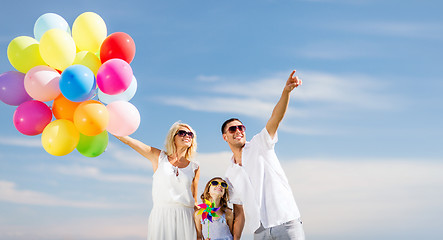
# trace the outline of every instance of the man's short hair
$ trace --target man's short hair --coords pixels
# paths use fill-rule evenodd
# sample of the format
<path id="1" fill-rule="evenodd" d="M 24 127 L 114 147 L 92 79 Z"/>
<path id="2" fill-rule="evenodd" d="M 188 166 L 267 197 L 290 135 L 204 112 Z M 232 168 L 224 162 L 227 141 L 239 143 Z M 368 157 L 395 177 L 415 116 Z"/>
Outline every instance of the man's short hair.
<path id="1" fill-rule="evenodd" d="M 225 129 L 226 125 L 233 121 L 238 121 L 242 123 L 239 119 L 235 118 L 231 118 L 227 120 L 222 124 L 221 129 L 222 134 L 226 133 L 225 132 Z"/>

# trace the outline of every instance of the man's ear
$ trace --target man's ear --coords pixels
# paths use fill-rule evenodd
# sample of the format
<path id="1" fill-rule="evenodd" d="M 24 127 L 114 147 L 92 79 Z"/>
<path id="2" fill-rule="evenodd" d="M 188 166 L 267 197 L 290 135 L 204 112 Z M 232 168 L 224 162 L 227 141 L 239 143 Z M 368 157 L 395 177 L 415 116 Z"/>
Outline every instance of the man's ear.
<path id="1" fill-rule="evenodd" d="M 223 136 L 224 141 L 227 141 L 227 135 L 225 134 L 221 135 Z"/>

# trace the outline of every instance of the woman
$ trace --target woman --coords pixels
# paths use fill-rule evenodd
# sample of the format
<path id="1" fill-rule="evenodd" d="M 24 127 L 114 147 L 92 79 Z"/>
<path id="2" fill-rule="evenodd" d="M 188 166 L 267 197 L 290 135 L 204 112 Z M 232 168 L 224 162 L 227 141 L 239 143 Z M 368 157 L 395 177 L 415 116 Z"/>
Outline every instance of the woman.
<path id="1" fill-rule="evenodd" d="M 228 207 L 229 195 L 228 188 L 228 184 L 221 177 L 216 177 L 209 180 L 201 197 L 202 202 L 205 204 L 206 200 L 214 204 L 214 208 L 220 208 L 216 211 L 217 217 L 213 218 L 211 223 L 206 217 L 204 220 L 197 210 L 194 215 L 197 232 L 198 239 L 225 240 L 233 240 L 232 230 L 233 232 L 233 214 L 232 210 Z"/>
<path id="2" fill-rule="evenodd" d="M 171 127 L 166 137 L 165 152 L 150 146 L 128 136 L 122 137 L 116 137 L 121 141 L 129 146 L 145 157 L 150 160 L 154 171 L 152 189 L 153 207 L 150 214 L 148 224 L 148 240 L 157 240 L 161 239 L 168 240 L 182 239 L 187 240 L 194 240 L 197 238 L 194 220 L 193 218 L 194 208 L 197 202 L 197 190 L 200 171 L 197 162 L 190 161 L 196 152 L 197 144 L 195 131 L 187 124 L 176 122 Z"/>

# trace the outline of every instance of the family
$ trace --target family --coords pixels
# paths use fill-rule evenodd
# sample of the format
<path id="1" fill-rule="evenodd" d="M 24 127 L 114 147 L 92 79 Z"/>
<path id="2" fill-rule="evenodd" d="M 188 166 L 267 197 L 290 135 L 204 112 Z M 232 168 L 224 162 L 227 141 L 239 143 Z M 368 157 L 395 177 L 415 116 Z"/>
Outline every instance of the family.
<path id="1" fill-rule="evenodd" d="M 200 198 L 203 203 L 207 200 L 215 205 L 217 217 L 212 218 L 212 223 L 197 213 L 198 208 L 198 183 L 200 175 L 200 169 L 197 163 L 192 160 L 197 148 L 196 134 L 192 127 L 184 123 L 174 123 L 166 136 L 165 150 L 161 150 L 147 145 L 128 136 L 116 137 L 121 141 L 131 147 L 150 161 L 154 170 L 152 188 L 153 207 L 150 214 L 148 224 L 148 240 L 233 240 L 240 239 L 243 231 L 254 234 L 254 239 L 273 239 L 304 240 L 305 238 L 299 211 L 294 198 L 286 176 L 274 151 L 274 147 L 278 139 L 277 134 L 277 129 L 285 114 L 288 106 L 291 92 L 303 82 L 295 75 L 295 69 L 289 76 L 284 87 L 280 98 L 274 108 L 270 118 L 261 132 L 252 137 L 251 141 L 246 141 L 245 127 L 239 119 L 233 118 L 226 120 L 221 127 L 222 137 L 227 143 L 233 154 L 230 165 L 224 177 L 214 177 L 206 185 Z"/>

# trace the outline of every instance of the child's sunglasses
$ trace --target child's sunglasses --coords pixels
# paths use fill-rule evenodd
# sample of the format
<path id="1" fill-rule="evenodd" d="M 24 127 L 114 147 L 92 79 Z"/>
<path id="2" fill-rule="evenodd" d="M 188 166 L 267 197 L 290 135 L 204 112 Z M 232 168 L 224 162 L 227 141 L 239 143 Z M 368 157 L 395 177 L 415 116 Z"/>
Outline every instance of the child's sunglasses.
<path id="1" fill-rule="evenodd" d="M 184 130 L 180 130 L 178 131 L 177 131 L 176 135 L 177 135 L 181 137 L 183 137 L 187 135 L 191 138 L 194 138 L 194 133 L 192 132 L 188 132 Z"/>
<path id="2" fill-rule="evenodd" d="M 211 180 L 211 185 L 215 187 L 219 185 L 220 184 L 222 188 L 223 188 L 227 189 L 228 187 L 227 183 L 225 182 L 221 182 L 214 180 L 212 182 Z"/>

